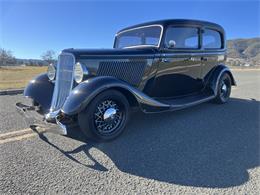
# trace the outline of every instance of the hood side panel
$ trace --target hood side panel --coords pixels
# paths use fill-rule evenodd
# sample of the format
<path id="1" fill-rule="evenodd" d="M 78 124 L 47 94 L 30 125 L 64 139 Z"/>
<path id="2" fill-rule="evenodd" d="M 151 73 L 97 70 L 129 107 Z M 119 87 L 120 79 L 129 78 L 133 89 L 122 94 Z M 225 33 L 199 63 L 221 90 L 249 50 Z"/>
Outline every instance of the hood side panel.
<path id="1" fill-rule="evenodd" d="M 154 58 L 157 51 L 153 48 L 142 48 L 134 49 L 133 48 L 129 49 L 69 49 L 63 51 L 65 52 L 69 52 L 73 54 L 76 58 L 76 62 L 80 62 L 81 64 L 85 65 L 89 72 L 91 77 L 96 76 L 112 76 L 125 82 L 141 90 L 145 87 L 146 82 L 152 77 L 154 77 L 156 65 L 154 63 Z"/>

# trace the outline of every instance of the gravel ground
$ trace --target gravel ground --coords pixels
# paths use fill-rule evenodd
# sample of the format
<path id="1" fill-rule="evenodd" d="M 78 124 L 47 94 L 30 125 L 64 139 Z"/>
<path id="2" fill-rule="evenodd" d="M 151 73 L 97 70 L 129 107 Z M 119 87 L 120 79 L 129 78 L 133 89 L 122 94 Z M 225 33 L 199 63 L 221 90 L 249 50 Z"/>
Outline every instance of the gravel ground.
<path id="1" fill-rule="evenodd" d="M 224 105 L 219 105 L 207 103 L 184 110 L 170 113 L 146 115 L 139 112 L 132 117 L 124 134 L 113 142 L 96 144 L 83 139 L 81 134 L 74 138 L 48 133 L 22 140 L 8 143 L 0 144 L 0 194 L 52 194 L 56 193 L 69 194 L 149 194 L 260 194 L 260 177 L 259 128 L 260 94 L 259 85 L 260 71 L 233 71 L 239 87 L 233 89 L 231 101 Z M 14 96 L 0 96 L 0 107 L 1 111 L 0 126 L 0 134 L 17 130 L 27 128 L 22 118 L 15 112 L 14 105 L 16 101 L 24 101 L 21 95 Z"/>
<path id="2" fill-rule="evenodd" d="M 0 97 L 0 133 L 4 133 L 6 132 L 13 131 L 21 129 L 28 128 L 25 121 L 23 117 L 20 116 L 17 112 L 15 107 L 15 103 L 20 101 L 21 102 L 28 103 L 30 102 L 26 99 L 21 96 L 23 95 L 3 95 L 1 96 Z"/>

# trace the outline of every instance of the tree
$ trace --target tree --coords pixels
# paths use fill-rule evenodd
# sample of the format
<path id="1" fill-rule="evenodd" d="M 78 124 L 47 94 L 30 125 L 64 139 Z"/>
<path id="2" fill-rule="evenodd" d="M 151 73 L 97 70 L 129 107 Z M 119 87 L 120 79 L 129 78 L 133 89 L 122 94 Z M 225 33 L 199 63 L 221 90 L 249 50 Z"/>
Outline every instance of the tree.
<path id="1" fill-rule="evenodd" d="M 48 64 L 53 63 L 57 60 L 55 51 L 51 50 L 47 50 L 46 52 L 42 54 L 41 58 L 48 63 Z"/>
<path id="2" fill-rule="evenodd" d="M 14 56 L 13 56 L 11 51 L 9 50 L 3 49 L 5 48 L 0 48 L 0 65 L 2 65 L 15 64 L 16 62 L 16 60 Z"/>

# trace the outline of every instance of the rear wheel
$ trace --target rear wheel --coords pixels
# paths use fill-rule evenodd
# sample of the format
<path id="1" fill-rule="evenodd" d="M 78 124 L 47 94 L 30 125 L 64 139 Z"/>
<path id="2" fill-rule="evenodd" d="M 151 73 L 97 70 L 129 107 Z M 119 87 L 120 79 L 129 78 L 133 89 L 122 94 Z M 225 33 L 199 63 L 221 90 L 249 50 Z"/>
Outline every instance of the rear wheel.
<path id="1" fill-rule="evenodd" d="M 85 110 L 80 113 L 78 117 L 79 125 L 81 129 L 87 137 L 94 139 L 98 141 L 106 141 L 114 139 L 122 133 L 126 124 L 128 118 L 129 106 L 128 101 L 124 95 L 118 91 L 114 90 L 108 90 L 103 92 L 95 97 L 90 103 Z"/>
<path id="2" fill-rule="evenodd" d="M 226 73 L 224 73 L 221 77 L 220 79 L 217 87 L 218 87 L 217 95 L 215 99 L 215 102 L 221 104 L 226 103 L 229 99 L 231 92 L 231 80 L 230 76 Z"/>

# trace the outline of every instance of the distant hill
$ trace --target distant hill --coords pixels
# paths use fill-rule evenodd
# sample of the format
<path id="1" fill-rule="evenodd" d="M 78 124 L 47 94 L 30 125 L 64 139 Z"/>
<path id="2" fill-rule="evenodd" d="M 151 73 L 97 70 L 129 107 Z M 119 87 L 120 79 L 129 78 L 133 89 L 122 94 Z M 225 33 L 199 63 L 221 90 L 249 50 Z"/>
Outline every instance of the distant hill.
<path id="1" fill-rule="evenodd" d="M 38 59 L 16 59 L 17 64 L 32 65 L 47 66 L 48 64 L 46 61 Z"/>
<path id="2" fill-rule="evenodd" d="M 260 36 L 259 38 L 241 39 L 228 40 L 227 43 L 227 49 L 229 61 L 230 61 L 231 58 L 231 61 L 239 60 L 245 64 L 252 66 L 259 65 L 260 65 Z M 232 64 L 235 65 L 239 65 L 237 64 Z"/>
<path id="3" fill-rule="evenodd" d="M 28 66 L 48 66 L 48 63 L 46 61 L 38 59 L 20 59 L 16 58 L 10 62 L 5 62 L 7 63 L 3 64 L 0 59 L 0 66 L 22 66 L 20 65 L 25 66 L 23 65 Z"/>

